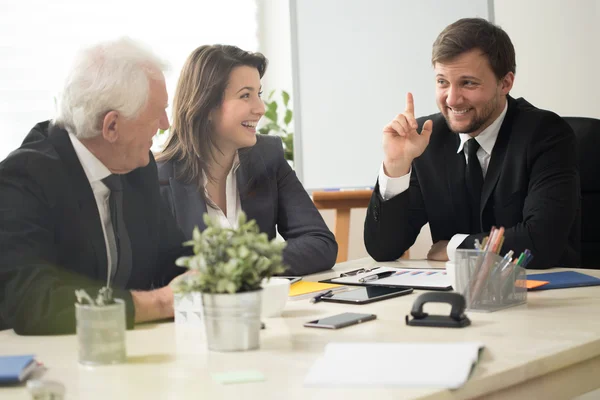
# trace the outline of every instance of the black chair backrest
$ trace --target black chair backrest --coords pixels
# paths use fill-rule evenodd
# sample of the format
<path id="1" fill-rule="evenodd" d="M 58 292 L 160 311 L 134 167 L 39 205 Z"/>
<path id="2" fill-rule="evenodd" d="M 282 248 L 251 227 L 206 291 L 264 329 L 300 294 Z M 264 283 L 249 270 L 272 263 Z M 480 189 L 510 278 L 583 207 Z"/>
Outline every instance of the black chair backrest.
<path id="1" fill-rule="evenodd" d="M 600 119 L 577 117 L 564 117 L 565 121 L 572 127 L 577 139 L 578 162 L 581 184 L 581 224 L 582 228 L 581 235 L 581 267 L 586 268 L 593 268 L 600 269 Z"/>

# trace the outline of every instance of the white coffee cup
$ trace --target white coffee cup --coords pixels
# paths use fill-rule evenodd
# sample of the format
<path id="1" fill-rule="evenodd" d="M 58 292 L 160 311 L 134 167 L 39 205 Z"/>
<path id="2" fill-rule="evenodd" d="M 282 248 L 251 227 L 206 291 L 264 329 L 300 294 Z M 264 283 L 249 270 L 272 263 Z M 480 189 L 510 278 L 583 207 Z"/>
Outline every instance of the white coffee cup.
<path id="1" fill-rule="evenodd" d="M 290 282 L 288 279 L 274 277 L 267 280 L 263 280 L 262 285 L 262 296 L 261 317 L 280 317 L 289 296 Z"/>

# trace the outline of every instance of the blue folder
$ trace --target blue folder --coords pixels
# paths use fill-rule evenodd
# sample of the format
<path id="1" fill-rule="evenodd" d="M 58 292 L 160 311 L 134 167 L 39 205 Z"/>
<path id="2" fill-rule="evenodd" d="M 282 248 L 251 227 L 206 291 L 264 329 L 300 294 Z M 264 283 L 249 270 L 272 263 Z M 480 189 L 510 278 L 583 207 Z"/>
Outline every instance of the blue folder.
<path id="1" fill-rule="evenodd" d="M 563 271 L 561 272 L 556 272 L 537 274 L 533 274 L 527 275 L 528 279 L 543 281 L 548 281 L 548 284 L 530 290 L 534 291 L 541 290 L 555 289 L 577 287 L 591 286 L 600 285 L 600 279 L 592 276 L 573 271 Z"/>
<path id="2" fill-rule="evenodd" d="M 0 356 L 0 384 L 9 384 L 21 382 L 29 376 L 32 371 L 36 369 L 37 363 L 33 355 L 20 355 L 16 356 Z"/>

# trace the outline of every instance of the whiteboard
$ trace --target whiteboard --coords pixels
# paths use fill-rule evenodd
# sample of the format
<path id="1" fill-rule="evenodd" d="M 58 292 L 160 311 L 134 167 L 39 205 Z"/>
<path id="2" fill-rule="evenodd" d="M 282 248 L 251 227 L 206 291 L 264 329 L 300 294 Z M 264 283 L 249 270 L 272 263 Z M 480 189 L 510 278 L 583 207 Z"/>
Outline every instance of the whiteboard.
<path id="1" fill-rule="evenodd" d="M 439 112 L 435 103 L 435 82 L 431 60 L 432 44 L 440 32 L 449 24 L 463 17 L 481 17 L 493 21 L 493 0 L 290 0 L 292 52 L 292 64 L 294 83 L 294 125 L 295 169 L 306 189 L 347 188 L 371 187 L 375 184 L 383 156 L 382 145 L 382 128 L 397 114 L 404 111 L 406 92 L 412 91 L 415 101 L 415 114 L 419 116 Z"/>

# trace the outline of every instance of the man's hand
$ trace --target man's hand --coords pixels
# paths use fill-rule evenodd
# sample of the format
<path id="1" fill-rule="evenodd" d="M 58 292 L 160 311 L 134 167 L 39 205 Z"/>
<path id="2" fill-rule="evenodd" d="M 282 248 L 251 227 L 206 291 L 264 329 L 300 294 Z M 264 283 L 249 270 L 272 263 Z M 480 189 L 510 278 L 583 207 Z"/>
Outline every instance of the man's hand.
<path id="1" fill-rule="evenodd" d="M 174 298 L 172 289 L 168 286 L 159 289 L 148 291 L 131 291 L 133 301 L 135 310 L 135 322 L 137 323 L 170 318 L 174 316 Z"/>
<path id="2" fill-rule="evenodd" d="M 433 244 L 427 255 L 427 260 L 440 261 L 447 261 L 449 260 L 447 252 L 447 246 L 450 241 L 444 240 L 437 242 Z"/>
<path id="3" fill-rule="evenodd" d="M 433 122 L 428 119 L 424 124 L 420 135 L 417 131 L 417 122 L 414 116 L 414 103 L 412 93 L 407 93 L 406 102 L 406 108 L 404 113 L 397 115 L 383 130 L 384 170 L 387 176 L 392 177 L 399 177 L 407 174 L 410 170 L 410 166 L 413 160 L 421 155 L 427 146 L 431 135 Z"/>
<path id="4" fill-rule="evenodd" d="M 190 270 L 176 277 L 166 286 L 159 289 L 148 291 L 131 291 L 135 309 L 135 322 L 137 323 L 170 318 L 174 316 L 174 297 L 172 288 L 178 281 L 187 279 L 192 275 L 198 273 L 194 270 Z"/>

